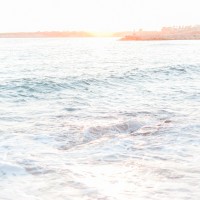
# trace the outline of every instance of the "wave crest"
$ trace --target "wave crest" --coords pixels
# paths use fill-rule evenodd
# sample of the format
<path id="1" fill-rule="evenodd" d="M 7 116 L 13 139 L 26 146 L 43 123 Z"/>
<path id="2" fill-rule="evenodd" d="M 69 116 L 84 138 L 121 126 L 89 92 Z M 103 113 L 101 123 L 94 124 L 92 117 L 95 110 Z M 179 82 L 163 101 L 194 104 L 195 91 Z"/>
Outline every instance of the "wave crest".
<path id="1" fill-rule="evenodd" d="M 142 127 L 144 126 L 144 124 L 140 122 L 132 120 L 131 120 L 129 121 L 128 121 L 111 125 L 103 126 L 96 126 L 87 128 L 84 132 L 84 140 L 87 140 L 96 139 L 102 136 L 112 134 L 130 134 L 136 131 Z"/>

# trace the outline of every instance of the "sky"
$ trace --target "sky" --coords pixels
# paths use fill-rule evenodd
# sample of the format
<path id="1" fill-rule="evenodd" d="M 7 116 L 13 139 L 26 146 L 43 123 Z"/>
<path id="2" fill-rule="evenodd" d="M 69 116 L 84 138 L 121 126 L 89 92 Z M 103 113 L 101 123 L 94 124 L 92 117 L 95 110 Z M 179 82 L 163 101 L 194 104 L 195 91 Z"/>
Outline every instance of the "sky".
<path id="1" fill-rule="evenodd" d="M 200 14 L 199 10 L 200 6 L 200 0 L 0 0 L 0 32 L 19 32 L 23 31 L 27 32 L 34 31 L 86 31 L 103 32 L 126 31 L 132 31 L 141 28 L 145 30 L 157 30 L 164 26 L 195 25 L 200 24 Z"/>

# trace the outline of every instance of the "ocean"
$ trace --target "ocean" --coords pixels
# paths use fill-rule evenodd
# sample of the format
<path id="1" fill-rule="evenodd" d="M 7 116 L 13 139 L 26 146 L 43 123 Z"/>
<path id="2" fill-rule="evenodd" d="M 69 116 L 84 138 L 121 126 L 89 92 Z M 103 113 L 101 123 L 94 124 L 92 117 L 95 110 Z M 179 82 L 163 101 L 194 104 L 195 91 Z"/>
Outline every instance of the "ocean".
<path id="1" fill-rule="evenodd" d="M 172 200 L 200 200 L 200 195 L 200 89 L 200 41 L 132 41 L 122 42 L 115 38 L 57 38 L 29 39 L 0 39 L 0 200 L 7 200 L 108 200 Z"/>

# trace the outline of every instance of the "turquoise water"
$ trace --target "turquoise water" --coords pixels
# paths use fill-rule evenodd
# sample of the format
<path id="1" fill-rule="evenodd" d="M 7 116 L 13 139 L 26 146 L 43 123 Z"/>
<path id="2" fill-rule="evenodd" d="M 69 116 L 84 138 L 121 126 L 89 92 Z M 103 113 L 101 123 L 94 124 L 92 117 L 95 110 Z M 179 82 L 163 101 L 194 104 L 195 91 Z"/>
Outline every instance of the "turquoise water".
<path id="1" fill-rule="evenodd" d="M 148 199 L 159 200 L 173 199 L 180 200 L 187 199 L 198 200 L 200 196 L 200 137 L 199 133 L 200 105 L 200 41 L 159 41 L 137 42 L 121 42 L 116 39 L 100 39 L 88 38 L 86 39 L 0 39 L 0 46 L 0 191 L 0 199 L 5 200 L 47 200 L 54 199 L 58 200 L 75 199 L 93 200 L 97 199 L 120 200 L 131 199 L 144 200 Z"/>

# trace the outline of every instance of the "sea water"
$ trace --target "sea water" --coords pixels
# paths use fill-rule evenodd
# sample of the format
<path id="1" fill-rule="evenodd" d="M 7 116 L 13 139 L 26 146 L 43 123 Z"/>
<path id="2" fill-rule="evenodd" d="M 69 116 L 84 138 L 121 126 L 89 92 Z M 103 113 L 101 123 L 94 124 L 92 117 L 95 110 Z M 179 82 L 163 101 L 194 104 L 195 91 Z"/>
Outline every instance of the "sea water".
<path id="1" fill-rule="evenodd" d="M 175 199 L 180 200 L 200 200 L 200 122 L 200 41 L 154 41 L 120 42 L 117 38 L 109 39 L 95 38 L 77 39 L 0 39 L 0 200 L 92 200 L 96 199 L 107 200 L 161 200 Z"/>

